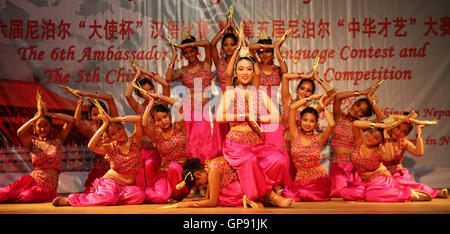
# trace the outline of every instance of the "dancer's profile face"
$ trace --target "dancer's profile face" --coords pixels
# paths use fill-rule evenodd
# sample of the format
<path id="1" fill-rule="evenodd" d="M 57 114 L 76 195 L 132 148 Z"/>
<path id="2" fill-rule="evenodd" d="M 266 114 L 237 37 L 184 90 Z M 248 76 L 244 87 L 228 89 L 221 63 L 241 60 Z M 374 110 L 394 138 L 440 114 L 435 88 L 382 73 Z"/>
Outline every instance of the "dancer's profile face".
<path id="1" fill-rule="evenodd" d="M 140 87 L 148 92 L 155 93 L 155 91 L 154 86 L 148 83 L 145 84 Z M 147 95 L 143 95 L 141 91 L 139 89 L 139 91 L 144 99 L 146 96 Z"/>
<path id="2" fill-rule="evenodd" d="M 153 114 L 155 125 L 163 129 L 167 129 L 170 127 L 171 123 L 171 118 L 169 114 L 165 112 L 154 112 Z"/>
<path id="3" fill-rule="evenodd" d="M 362 102 L 356 102 L 351 106 L 350 111 L 350 115 L 354 118 L 358 119 L 364 116 L 365 116 L 366 113 L 368 109 L 368 105 L 366 103 Z"/>
<path id="4" fill-rule="evenodd" d="M 208 180 L 208 173 L 204 170 L 199 170 L 194 173 L 194 178 L 195 176 L 196 180 L 195 184 L 196 186 L 203 185 L 207 184 Z"/>
<path id="5" fill-rule="evenodd" d="M 375 146 L 381 143 L 382 139 L 382 135 L 381 132 L 375 130 L 373 131 L 368 131 L 366 134 L 366 144 L 369 146 Z"/>
<path id="6" fill-rule="evenodd" d="M 38 136 L 42 137 L 46 137 L 49 135 L 51 128 L 51 124 L 47 119 L 43 118 L 40 118 L 36 121 L 35 126 L 35 131 Z"/>
<path id="7" fill-rule="evenodd" d="M 188 61 L 188 63 L 196 62 L 194 61 L 198 60 L 198 50 L 196 48 L 192 47 L 190 47 L 182 49 L 182 53 L 183 57 Z"/>
<path id="8" fill-rule="evenodd" d="M 315 126 L 316 126 L 317 120 L 314 114 L 312 113 L 304 113 L 302 117 L 301 118 L 301 127 L 303 131 L 309 132 L 313 130 L 314 130 Z"/>
<path id="9" fill-rule="evenodd" d="M 224 52 L 226 56 L 232 56 L 233 53 L 237 46 L 237 42 L 232 38 L 229 37 L 225 39 L 224 40 L 222 44 L 222 49 Z"/>
<path id="10" fill-rule="evenodd" d="M 254 71 L 254 64 L 250 61 L 246 59 L 240 59 L 236 65 L 236 69 L 235 73 L 237 77 L 240 84 L 245 85 L 249 84 L 253 79 Z"/>
<path id="11" fill-rule="evenodd" d="M 297 95 L 300 99 L 305 98 L 306 98 L 312 95 L 313 91 L 313 85 L 309 82 L 304 82 L 298 87 L 297 91 Z"/>
<path id="12" fill-rule="evenodd" d="M 403 123 L 398 126 L 392 129 L 392 137 L 396 139 L 398 139 L 406 137 L 410 132 L 410 127 L 407 123 Z"/>

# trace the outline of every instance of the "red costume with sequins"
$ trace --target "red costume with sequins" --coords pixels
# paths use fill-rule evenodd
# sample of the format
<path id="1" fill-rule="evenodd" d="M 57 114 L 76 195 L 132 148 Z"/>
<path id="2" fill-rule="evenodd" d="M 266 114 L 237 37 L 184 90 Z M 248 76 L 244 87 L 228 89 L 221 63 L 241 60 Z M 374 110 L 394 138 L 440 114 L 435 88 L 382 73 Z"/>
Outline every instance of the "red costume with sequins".
<path id="1" fill-rule="evenodd" d="M 394 159 L 389 162 L 382 162 L 387 168 L 390 172 L 393 177 L 402 184 L 407 184 L 416 190 L 419 190 L 427 192 L 434 198 L 438 195 L 438 189 L 433 189 L 428 186 L 424 184 L 418 183 L 412 180 L 412 176 L 409 172 L 407 168 L 403 168 L 402 163 L 403 155 L 406 150 L 407 145 L 404 138 L 400 138 L 394 148 Z"/>
<path id="2" fill-rule="evenodd" d="M 379 168 L 382 163 L 381 158 L 381 151 L 379 147 L 373 151 L 370 155 L 362 155 L 360 150 L 361 146 L 355 148 L 351 156 L 351 160 L 358 172 L 358 173 L 375 172 L 367 176 L 361 177 L 363 181 L 352 184 L 340 190 L 341 197 L 345 200 L 376 202 L 403 202 L 408 201 L 411 193 L 411 187 L 400 183 L 392 177 L 388 170 L 384 168 L 380 169 Z"/>
<path id="3" fill-rule="evenodd" d="M 340 197 L 340 190 L 350 184 L 360 182 L 361 180 L 358 174 L 351 161 L 351 154 L 339 154 L 332 152 L 332 160 L 330 164 L 329 174 L 331 181 L 331 188 L 330 197 Z M 331 146 L 337 146 L 349 148 L 353 148 L 353 134 L 351 125 L 346 123 L 350 121 L 348 116 L 343 115 L 341 120 L 337 122 L 331 136 Z"/>
<path id="4" fill-rule="evenodd" d="M 153 168 L 151 172 L 150 181 L 145 190 L 147 197 L 147 201 L 151 203 L 166 203 L 171 198 L 179 201 L 188 195 L 189 191 L 186 187 L 180 190 L 176 190 L 176 185 L 183 180 L 182 175 L 183 170 L 182 167 L 182 163 L 188 158 L 186 137 L 182 131 L 173 126 L 172 125 L 173 131 L 169 139 L 165 139 L 160 129 L 156 135 L 156 140 L 155 144 L 159 152 L 162 159 L 163 167 Z M 172 161 L 170 164 L 166 163 Z"/>
<path id="5" fill-rule="evenodd" d="M 320 152 L 322 147 L 317 142 L 319 135 L 315 133 L 311 140 L 311 144 L 307 146 L 302 146 L 301 141 L 302 135 L 298 135 L 293 144 L 292 143 L 291 153 L 294 163 L 297 169 L 297 171 L 294 183 L 290 185 L 282 192 L 287 197 L 293 198 L 297 201 L 322 201 L 329 200 L 330 184 L 330 180 L 326 169 L 320 164 L 321 158 Z"/>
<path id="6" fill-rule="evenodd" d="M 118 205 L 135 205 L 143 203 L 146 197 L 142 188 L 133 184 L 128 184 L 120 178 L 114 176 L 108 172 L 101 178 L 97 178 L 94 182 L 89 193 L 85 194 L 70 194 L 68 197 L 69 204 L 73 206 L 95 206 Z M 130 142 L 129 152 L 125 154 L 121 152 L 119 145 L 116 141 L 111 142 L 112 152 L 105 157 L 110 163 L 110 167 L 116 172 L 122 175 L 135 175 L 142 170 L 142 157 L 140 148 L 131 137 L 126 141 Z"/>
<path id="7" fill-rule="evenodd" d="M 205 68 L 203 63 L 201 63 L 201 67 L 194 73 L 189 72 L 187 68 L 182 69 L 183 73 L 182 80 L 183 85 L 188 88 L 191 96 L 191 98 L 185 98 L 183 104 L 183 112 L 188 142 L 187 150 L 189 154 L 200 159 L 203 164 L 206 160 L 214 158 L 221 154 L 222 148 L 222 141 L 219 126 L 215 121 L 211 119 L 212 116 L 202 103 L 204 89 L 211 86 L 212 77 L 212 73 Z"/>
<path id="8" fill-rule="evenodd" d="M 59 171 L 61 171 L 62 164 L 61 157 L 63 150 L 62 144 L 59 139 L 52 139 L 45 150 L 41 150 L 37 147 L 39 142 L 36 138 L 32 138 L 32 146 L 31 157 L 34 170 L 29 174 L 21 177 L 11 184 L 5 187 L 0 188 L 0 202 L 10 202 L 14 203 L 29 202 L 51 202 L 57 195 L 57 189 L 59 176 L 55 176 L 51 175 L 45 171 L 40 169 L 53 168 Z"/>

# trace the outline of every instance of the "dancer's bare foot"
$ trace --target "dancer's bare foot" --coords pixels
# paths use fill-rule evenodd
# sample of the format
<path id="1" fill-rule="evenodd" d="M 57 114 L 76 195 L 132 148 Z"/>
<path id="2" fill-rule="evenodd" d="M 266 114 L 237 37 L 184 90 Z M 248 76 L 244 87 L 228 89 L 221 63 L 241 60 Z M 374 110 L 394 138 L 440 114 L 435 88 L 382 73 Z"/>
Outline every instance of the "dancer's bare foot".
<path id="1" fill-rule="evenodd" d="M 68 206 L 70 205 L 68 201 L 68 198 L 67 197 L 63 197 L 59 196 L 57 197 L 52 201 L 52 205 L 56 207 L 57 206 Z"/>

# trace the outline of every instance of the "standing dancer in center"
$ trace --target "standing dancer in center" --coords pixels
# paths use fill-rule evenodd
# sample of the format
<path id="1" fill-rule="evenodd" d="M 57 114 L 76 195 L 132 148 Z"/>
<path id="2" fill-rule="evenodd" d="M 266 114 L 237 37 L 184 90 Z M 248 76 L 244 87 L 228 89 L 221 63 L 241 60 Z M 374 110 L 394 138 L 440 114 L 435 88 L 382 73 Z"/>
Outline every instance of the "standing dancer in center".
<path id="1" fill-rule="evenodd" d="M 210 98 L 205 98 L 203 91 L 210 86 L 212 81 L 211 62 L 211 55 L 210 44 L 208 40 L 198 41 L 187 32 L 183 32 L 181 45 L 171 44 L 177 48 L 181 49 L 183 57 L 189 62 L 179 70 L 174 73 L 174 64 L 178 53 L 174 53 L 172 58 L 166 75 L 166 79 L 169 83 L 181 80 L 182 84 L 188 88 L 187 95 L 184 99 L 183 106 L 183 112 L 187 137 L 188 137 L 188 147 L 187 145 L 188 154 L 194 157 L 198 157 L 202 163 L 221 154 L 222 148 L 222 140 L 220 136 L 219 128 L 218 124 L 211 119 L 208 102 Z M 205 47 L 205 61 L 200 61 L 198 47 Z"/>
<path id="2" fill-rule="evenodd" d="M 333 105 L 333 114 L 336 125 L 331 136 L 332 156 L 332 160 L 330 164 L 329 174 L 331 181 L 331 188 L 330 197 L 340 197 L 340 190 L 349 184 L 359 182 L 360 179 L 351 161 L 351 155 L 353 151 L 354 140 L 352 128 L 352 122 L 362 117 L 368 117 L 373 115 L 374 111 L 378 121 L 384 119 L 384 115 L 380 108 L 373 100 L 371 95 L 375 92 L 377 86 L 374 86 L 362 92 L 356 91 L 351 91 L 339 93 L 335 97 Z M 342 108 L 342 104 L 343 100 L 351 97 L 355 97 L 361 95 L 366 95 L 368 98 L 362 98 L 354 102 L 350 108 L 347 114 L 343 113 Z"/>
<path id="3" fill-rule="evenodd" d="M 265 92 L 255 89 L 251 82 L 259 75 L 259 69 L 255 64 L 253 58 L 251 58 L 247 46 L 241 49 L 236 49 L 227 68 L 229 75 L 233 69 L 237 78 L 239 85 L 233 89 L 226 90 L 221 99 L 216 115 L 217 122 L 230 122 L 230 130 L 223 145 L 223 153 L 225 158 L 233 168 L 235 168 L 239 177 L 242 189 L 245 195 L 244 200 L 256 201 L 267 196 L 276 206 L 290 206 L 292 202 L 287 202 L 278 195 L 274 196 L 273 189 L 279 185 L 286 186 L 292 182 L 291 176 L 289 174 L 289 158 L 274 146 L 263 142 L 263 136 L 257 122 L 276 122 L 279 118 L 279 114 L 278 107 L 274 105 L 270 98 Z M 257 116 L 258 110 L 260 106 L 268 110 L 269 115 Z M 239 48 L 243 43 L 243 36 L 239 36 Z"/>

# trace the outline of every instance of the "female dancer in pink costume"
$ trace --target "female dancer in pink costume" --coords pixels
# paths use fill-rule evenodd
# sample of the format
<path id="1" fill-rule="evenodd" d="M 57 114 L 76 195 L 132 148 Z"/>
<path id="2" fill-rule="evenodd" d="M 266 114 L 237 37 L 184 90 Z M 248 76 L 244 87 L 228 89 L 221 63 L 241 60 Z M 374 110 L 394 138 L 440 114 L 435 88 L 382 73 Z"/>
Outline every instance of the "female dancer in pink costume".
<path id="1" fill-rule="evenodd" d="M 278 88 L 281 82 L 281 77 L 288 72 L 288 68 L 280 50 L 280 48 L 284 41 L 280 39 L 272 45 L 272 38 L 271 40 L 263 30 L 257 42 L 248 46 L 252 53 L 256 50 L 259 60 L 256 64 L 261 72 L 259 77 L 254 84 L 257 89 L 261 87 L 274 102 L 275 100 L 275 105 L 278 106 L 277 98 Z M 272 124 L 262 124 L 262 129 L 264 129 L 264 139 L 266 143 L 276 146 L 278 149 L 283 150 L 284 141 L 283 138 L 283 128 L 281 123 L 274 123 Z M 274 65 L 274 60 L 275 56 L 274 51 L 276 52 L 277 59 L 280 65 L 281 66 Z"/>
<path id="2" fill-rule="evenodd" d="M 211 123 L 212 121 L 208 103 L 209 99 L 204 97 L 203 91 L 206 87 L 210 87 L 212 81 L 211 62 L 211 56 L 210 43 L 206 40 L 197 42 L 194 37 L 185 32 L 183 34 L 183 40 L 181 45 L 172 45 L 173 55 L 166 75 L 166 79 L 169 83 L 180 80 L 184 86 L 188 88 L 187 96 L 184 100 L 183 105 L 183 111 L 188 142 L 187 150 L 189 155 L 200 158 L 203 163 L 206 160 L 211 159 L 221 154 L 222 148 L 222 141 L 219 129 L 219 125 L 215 122 Z M 176 72 L 173 71 L 177 55 L 176 47 L 181 49 L 183 56 L 189 63 Z M 205 57 L 204 61 L 200 61 L 198 57 L 199 55 L 198 46 L 205 48 Z"/>
<path id="3" fill-rule="evenodd" d="M 5 202 L 19 203 L 38 202 L 51 202 L 57 195 L 57 191 L 59 176 L 62 166 L 61 155 L 63 152 L 63 148 L 62 144 L 68 135 L 73 124 L 73 117 L 64 114 L 47 112 L 44 106 L 38 103 L 38 111 L 36 115 L 18 129 L 17 134 L 23 145 L 30 151 L 32 163 L 34 167 L 33 171 L 29 174 L 21 177 L 11 184 L 4 187 L 0 188 L 0 203 Z M 52 133 L 52 118 L 63 120 L 65 122 L 60 132 L 55 137 Z M 28 136 L 27 133 L 32 128 L 37 136 Z"/>
<path id="4" fill-rule="evenodd" d="M 341 189 L 351 183 L 360 181 L 358 174 L 354 168 L 350 157 L 353 151 L 353 142 L 354 140 L 352 128 L 352 122 L 362 117 L 366 117 L 370 116 L 375 112 L 378 121 L 384 119 L 384 115 L 381 110 L 372 99 L 372 95 L 375 90 L 376 89 L 372 87 L 362 92 L 354 91 L 356 92 L 343 92 L 336 95 L 333 105 L 333 115 L 336 125 L 331 137 L 332 155 L 329 172 L 329 174 L 331 181 L 331 188 L 330 197 L 340 197 L 339 193 Z M 350 108 L 347 114 L 343 113 L 342 106 L 343 100 L 360 95 L 366 95 L 368 98 L 362 98 L 354 102 Z"/>
<path id="5" fill-rule="evenodd" d="M 394 150 L 394 159 L 390 161 L 383 162 L 394 178 L 401 183 L 410 185 L 414 189 L 420 190 L 424 191 L 428 193 L 434 198 L 444 198 L 448 197 L 448 192 L 446 188 L 441 190 L 433 189 L 426 185 L 418 183 L 412 180 L 412 177 L 407 168 L 402 167 L 403 154 L 406 151 L 412 155 L 418 157 L 422 156 L 424 154 L 424 150 L 422 134 L 422 128 L 427 124 L 426 121 L 422 121 L 408 118 L 406 121 L 393 128 L 389 132 Z M 404 138 L 410 133 L 415 125 L 416 131 L 416 143 L 414 144 L 410 141 Z M 404 116 L 397 116 L 400 118 L 404 118 Z"/>
<path id="6" fill-rule="evenodd" d="M 228 64 L 233 54 L 237 47 L 238 39 L 236 35 L 237 31 L 234 21 L 229 17 L 226 24 L 222 30 L 212 39 L 211 44 L 211 51 L 212 59 L 215 65 L 216 69 L 216 79 L 218 83 L 221 90 L 221 95 L 226 89 L 226 87 L 232 86 L 232 79 L 233 75 L 226 75 L 226 69 Z M 227 134 L 229 130 L 229 125 L 226 123 L 219 124 L 220 139 L 225 139 Z M 222 37 L 221 46 L 221 51 L 224 56 L 220 56 L 217 48 L 217 44 Z"/>
<path id="7" fill-rule="evenodd" d="M 110 110 L 110 115 L 114 117 L 118 116 L 118 112 L 113 98 L 110 94 L 98 93 L 87 92 L 79 90 L 75 90 L 73 94 L 78 97 L 78 101 L 74 116 L 75 124 L 76 127 L 82 134 L 90 139 L 98 129 L 101 125 L 101 120 L 99 117 L 100 110 L 96 107 L 94 103 L 91 103 L 88 108 L 89 110 L 89 119 L 92 120 L 93 124 L 90 122 L 81 120 L 81 117 L 84 97 L 89 97 L 106 100 L 109 109 L 103 102 L 99 101 L 99 102 L 103 109 L 106 111 Z M 84 188 L 84 193 L 88 193 L 91 187 L 94 180 L 103 176 L 110 168 L 109 162 L 105 159 L 104 155 L 96 154 L 90 171 L 85 181 Z M 109 137 L 105 134 L 103 134 L 100 140 L 102 143 L 106 143 L 110 141 Z"/>
<path id="8" fill-rule="evenodd" d="M 285 73 L 282 77 L 281 90 L 282 112 L 281 120 L 283 128 L 283 139 L 284 137 L 283 149 L 287 151 L 290 156 L 291 150 L 291 137 L 289 131 L 289 123 L 288 125 L 289 112 L 291 104 L 298 101 L 309 97 L 315 93 L 316 87 L 314 81 L 318 82 L 327 92 L 331 92 L 332 88 L 318 77 L 318 71 L 313 71 L 309 73 L 304 75 L 303 73 Z M 296 99 L 294 99 L 289 90 L 289 82 L 292 80 L 296 80 L 301 79 L 296 89 Z M 311 105 L 311 101 L 307 101 L 301 106 L 297 110 L 296 119 L 298 127 L 300 125 L 300 112 L 305 108 Z M 292 157 L 290 157 L 290 167 L 291 175 L 294 179 L 296 177 L 297 169 L 292 161 Z M 324 104 L 327 105 L 334 99 L 334 96 L 331 96 L 324 100 Z M 318 112 L 320 115 L 320 108 Z"/>
<path id="9" fill-rule="evenodd" d="M 148 202 L 153 203 L 165 203 L 171 198 L 177 200 L 181 200 L 190 193 L 187 188 L 180 190 L 176 190 L 176 185 L 182 181 L 182 163 L 188 158 L 187 147 L 187 140 L 184 123 L 182 116 L 177 116 L 177 121 L 173 122 L 172 121 L 170 108 L 161 103 L 153 105 L 152 99 L 147 106 L 143 116 L 144 130 L 153 142 L 160 153 L 162 160 L 162 166 L 155 168 L 151 168 L 151 173 L 150 180 L 145 190 Z M 150 127 L 145 125 L 150 116 L 157 128 Z M 166 97 L 170 104 L 179 108 L 179 103 L 176 103 L 175 100 Z M 160 94 L 160 99 L 165 98 Z"/>
<path id="10" fill-rule="evenodd" d="M 71 194 L 67 197 L 58 197 L 51 203 L 55 206 L 97 206 L 120 205 L 135 205 L 143 203 L 146 197 L 143 189 L 136 185 L 136 175 L 142 168 L 142 157 L 141 153 L 142 135 L 141 117 L 137 116 L 109 117 L 106 113 L 101 115 L 102 125 L 97 131 L 91 139 L 88 145 L 89 149 L 99 154 L 103 154 L 110 162 L 110 169 L 103 177 L 95 179 L 89 193 L 77 193 Z M 128 137 L 124 127 L 120 122 L 135 124 L 135 131 L 132 137 Z M 105 131 L 112 140 L 112 143 L 100 144 L 100 138 Z"/>
<path id="11" fill-rule="evenodd" d="M 225 159 L 222 155 L 211 160 L 207 160 L 205 164 L 201 164 L 198 159 L 191 159 L 186 161 L 183 165 L 183 175 L 185 179 L 182 183 L 187 187 L 191 187 L 208 184 L 208 192 L 205 198 L 199 200 L 179 202 L 173 206 L 177 208 L 196 207 L 213 207 L 217 206 L 232 207 L 238 207 L 243 206 L 247 209 L 247 204 L 255 208 L 258 208 L 257 204 L 246 199 L 241 187 L 240 181 L 236 171 Z M 270 201 L 275 200 L 279 200 L 279 207 L 287 207 L 291 205 L 292 200 L 284 198 L 271 191 L 265 198 Z"/>
<path id="12" fill-rule="evenodd" d="M 135 113 L 142 117 L 146 107 L 149 102 L 149 98 L 148 95 L 143 94 L 141 90 L 135 88 L 133 84 L 135 84 L 144 90 L 151 93 L 155 93 L 155 88 L 152 79 L 155 80 L 163 86 L 163 92 L 166 96 L 170 89 L 169 84 L 157 74 L 145 70 L 135 63 L 133 61 L 132 66 L 136 73 L 134 78 L 129 84 L 125 94 L 126 100 Z M 137 174 L 136 184 L 144 188 L 150 184 L 153 168 L 159 168 L 161 164 L 161 159 L 159 153 L 153 143 L 145 133 L 143 136 L 142 148 L 143 168 L 142 173 Z M 133 93 L 144 100 L 141 104 L 133 97 Z M 156 127 L 151 119 L 149 119 L 149 123 L 145 123 L 152 127 Z M 150 77 L 150 79 L 146 77 L 142 78 L 143 75 Z"/>
<path id="13" fill-rule="evenodd" d="M 361 128 L 380 127 L 383 126 L 366 121 L 353 120 L 354 146 L 354 150 L 351 156 L 351 160 L 361 178 L 361 182 L 356 182 L 348 186 L 341 189 L 340 194 L 344 200 L 375 202 L 389 202 L 422 201 L 431 200 L 431 195 L 423 191 L 415 190 L 409 186 L 401 183 L 391 176 L 389 172 L 382 162 L 385 161 L 391 161 L 394 157 L 394 152 L 387 129 L 373 128 L 363 134 Z M 383 147 L 383 137 L 385 143 Z"/>
<path id="14" fill-rule="evenodd" d="M 279 116 L 278 107 L 273 104 L 265 92 L 261 91 L 257 92 L 251 83 L 255 76 L 259 76 L 259 70 L 248 52 L 248 48 L 244 47 L 238 59 L 236 60 L 239 50 L 235 51 L 229 64 L 227 70 L 233 69 L 239 82 L 239 86 L 233 89 L 226 90 L 221 99 L 216 115 L 217 122 L 229 122 L 231 127 L 223 146 L 223 153 L 225 158 L 237 172 L 240 179 L 243 192 L 251 202 L 271 194 L 273 188 L 279 185 L 286 186 L 292 182 L 291 176 L 289 174 L 289 161 L 288 156 L 274 146 L 269 144 L 264 143 L 261 133 L 255 121 L 268 122 L 278 121 Z M 257 117 L 259 106 L 266 108 L 270 114 Z M 242 45 L 243 41 L 240 37 L 239 45 Z M 273 203 L 280 205 L 277 200 Z"/>
<path id="15" fill-rule="evenodd" d="M 291 105 L 289 115 L 289 130 L 292 137 L 292 142 L 291 154 L 296 167 L 297 171 L 294 183 L 286 187 L 282 193 L 287 197 L 293 198 L 297 201 L 322 201 L 329 200 L 330 186 L 330 179 L 326 169 L 320 164 L 321 158 L 320 152 L 322 148 L 326 143 L 335 125 L 332 115 L 327 110 L 323 102 L 324 95 L 323 95 L 319 102 L 318 108 L 324 112 L 328 125 L 323 134 L 314 134 L 314 130 L 317 124 L 319 115 L 316 109 L 309 107 L 305 108 L 301 113 L 301 117 L 300 132 L 296 123 L 296 116 L 297 108 L 305 104 L 309 98 L 299 100 Z"/>
<path id="16" fill-rule="evenodd" d="M 218 82 L 222 92 L 225 91 L 227 86 L 232 86 L 232 79 L 231 81 L 232 76 L 226 76 L 226 69 L 229 62 L 233 54 L 237 47 L 238 39 L 235 34 L 237 30 L 232 19 L 228 19 L 223 29 L 212 39 L 211 44 L 211 51 L 212 59 L 215 65 L 217 73 Z M 221 50 L 224 56 L 220 57 L 217 47 L 217 44 L 222 37 L 221 46 Z"/>

